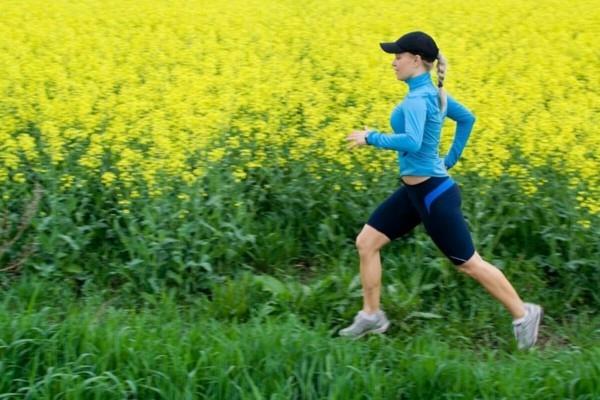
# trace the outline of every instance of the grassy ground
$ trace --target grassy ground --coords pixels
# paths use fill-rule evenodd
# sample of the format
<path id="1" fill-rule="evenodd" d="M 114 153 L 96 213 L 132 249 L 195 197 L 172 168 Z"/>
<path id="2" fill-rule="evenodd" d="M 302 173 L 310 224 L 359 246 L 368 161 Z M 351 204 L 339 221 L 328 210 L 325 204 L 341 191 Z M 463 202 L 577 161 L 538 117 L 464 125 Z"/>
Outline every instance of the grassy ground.
<path id="1" fill-rule="evenodd" d="M 539 346 L 529 351 L 516 351 L 506 317 L 493 307 L 495 318 L 482 312 L 472 318 L 456 311 L 433 319 L 407 315 L 400 321 L 392 319 L 392 326 L 384 336 L 371 335 L 355 341 L 335 335 L 349 320 L 332 309 L 323 313 L 300 314 L 291 309 L 286 312 L 269 301 L 252 305 L 243 318 L 223 310 L 222 298 L 201 296 L 184 301 L 166 293 L 144 299 L 128 299 L 106 292 L 75 298 L 74 292 L 62 285 L 24 277 L 1 295 L 0 316 L 0 398 L 71 399 L 155 398 L 166 399 L 220 398 L 227 399 L 322 399 L 411 399 L 415 398 L 546 399 L 566 398 L 595 399 L 600 398 L 600 317 L 588 311 L 557 319 L 549 312 L 541 330 Z M 229 287 L 245 288 L 247 276 L 228 282 Z"/>

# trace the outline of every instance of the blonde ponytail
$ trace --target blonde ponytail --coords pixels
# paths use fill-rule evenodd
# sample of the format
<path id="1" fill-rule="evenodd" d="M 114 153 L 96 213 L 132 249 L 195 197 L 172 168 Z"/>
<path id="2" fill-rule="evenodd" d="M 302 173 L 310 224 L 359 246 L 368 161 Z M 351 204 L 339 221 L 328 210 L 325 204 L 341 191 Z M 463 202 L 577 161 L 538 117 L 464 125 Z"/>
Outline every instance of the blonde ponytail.
<path id="1" fill-rule="evenodd" d="M 437 61 L 437 72 L 438 80 L 439 96 L 439 100 L 440 112 L 444 115 L 447 104 L 447 97 L 445 89 L 443 88 L 443 84 L 447 68 L 447 59 L 443 56 L 441 52 L 438 52 Z"/>

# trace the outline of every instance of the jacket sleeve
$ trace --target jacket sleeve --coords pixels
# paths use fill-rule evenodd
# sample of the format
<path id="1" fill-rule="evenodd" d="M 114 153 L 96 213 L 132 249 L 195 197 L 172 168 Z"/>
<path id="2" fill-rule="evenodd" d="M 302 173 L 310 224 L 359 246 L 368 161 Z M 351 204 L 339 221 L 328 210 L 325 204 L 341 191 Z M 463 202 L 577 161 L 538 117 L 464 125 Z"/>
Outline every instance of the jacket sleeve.
<path id="1" fill-rule="evenodd" d="M 420 149 L 422 142 L 424 129 L 427 113 L 427 106 L 424 98 L 412 98 L 404 101 L 399 110 L 403 113 L 405 124 L 405 132 L 394 132 L 391 134 L 387 134 L 374 130 L 367 131 L 367 142 L 375 147 L 400 151 L 405 151 L 414 152 Z"/>
<path id="2" fill-rule="evenodd" d="M 456 101 L 453 97 L 447 94 L 447 116 L 457 123 L 455 130 L 454 139 L 452 144 L 447 154 L 444 159 L 444 163 L 447 169 L 449 169 L 453 167 L 460 157 L 468 140 L 476 119 L 472 112 L 460 103 Z"/>

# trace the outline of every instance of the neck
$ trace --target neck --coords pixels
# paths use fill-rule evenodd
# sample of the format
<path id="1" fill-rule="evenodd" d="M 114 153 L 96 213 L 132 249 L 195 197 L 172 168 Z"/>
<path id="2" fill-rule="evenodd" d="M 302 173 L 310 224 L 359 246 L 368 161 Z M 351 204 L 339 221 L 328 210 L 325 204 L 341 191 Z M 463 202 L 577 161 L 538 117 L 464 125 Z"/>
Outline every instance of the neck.
<path id="1" fill-rule="evenodd" d="M 431 79 L 431 75 L 430 71 L 426 71 L 411 77 L 404 81 L 408 84 L 410 90 L 429 84 L 432 84 Z"/>

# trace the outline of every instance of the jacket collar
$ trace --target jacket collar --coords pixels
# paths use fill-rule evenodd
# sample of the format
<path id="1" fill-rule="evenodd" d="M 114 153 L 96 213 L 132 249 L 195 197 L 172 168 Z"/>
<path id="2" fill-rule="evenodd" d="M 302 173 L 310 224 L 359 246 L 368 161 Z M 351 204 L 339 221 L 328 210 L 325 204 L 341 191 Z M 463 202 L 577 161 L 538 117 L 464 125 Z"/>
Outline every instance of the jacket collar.
<path id="1" fill-rule="evenodd" d="M 417 88 L 428 84 L 432 84 L 430 71 L 427 71 L 419 75 L 415 76 L 414 76 L 406 80 L 405 81 L 409 87 L 409 91 Z"/>

